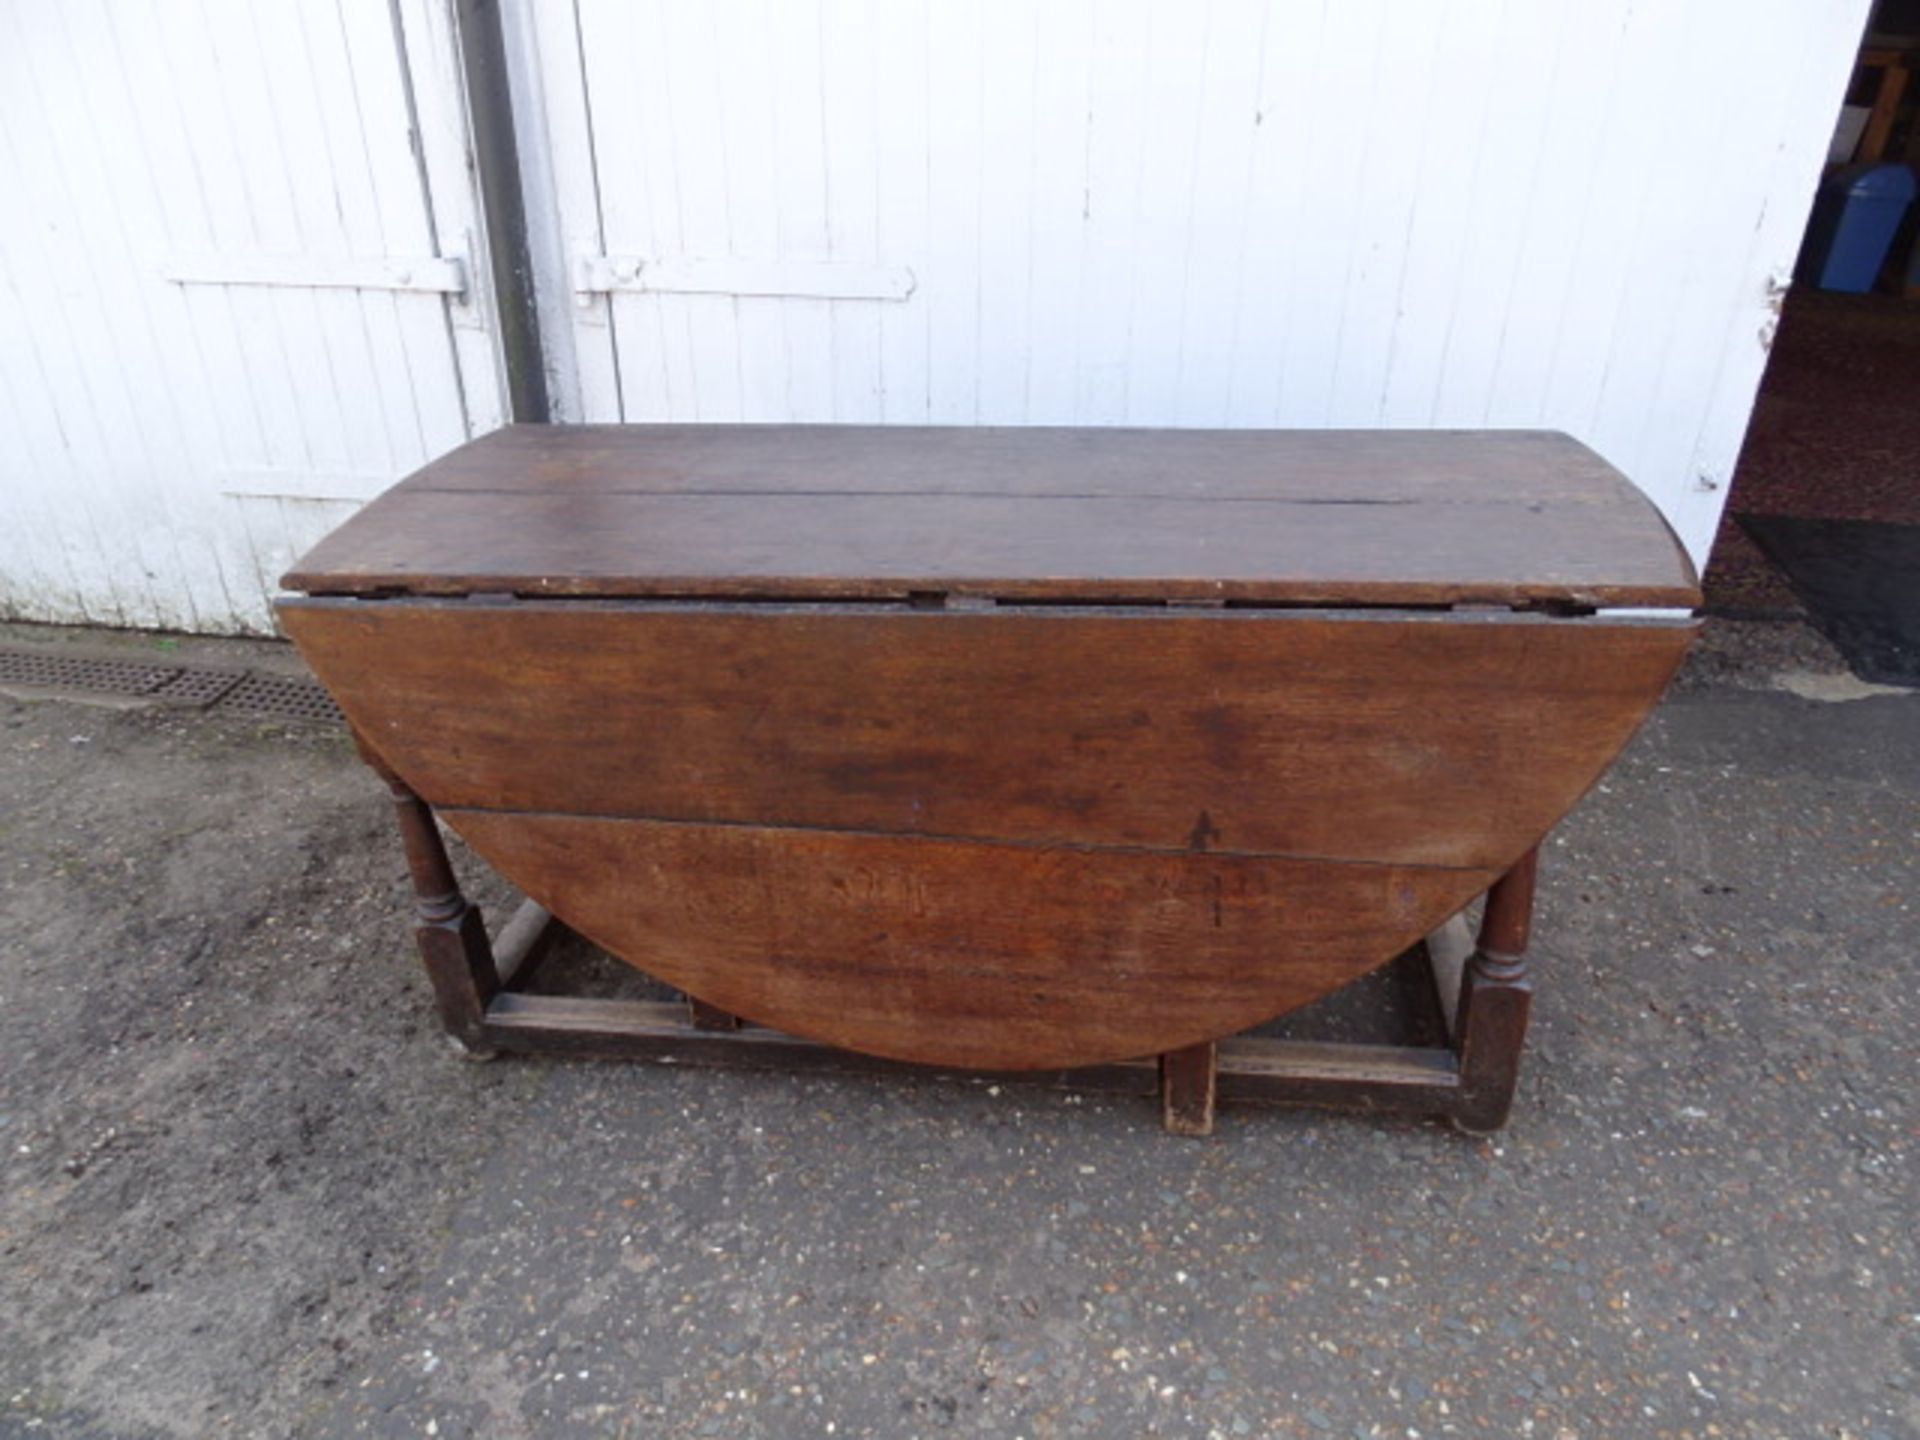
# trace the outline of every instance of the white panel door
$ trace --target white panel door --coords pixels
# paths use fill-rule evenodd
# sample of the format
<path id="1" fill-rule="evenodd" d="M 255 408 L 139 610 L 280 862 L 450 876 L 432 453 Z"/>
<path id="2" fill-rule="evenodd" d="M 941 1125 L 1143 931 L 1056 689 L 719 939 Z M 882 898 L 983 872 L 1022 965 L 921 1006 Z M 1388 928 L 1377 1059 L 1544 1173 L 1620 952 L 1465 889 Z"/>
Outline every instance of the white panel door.
<path id="1" fill-rule="evenodd" d="M 504 418 L 449 0 L 0 0 L 0 428 L 0 615 L 216 632 L 271 630 L 268 600 L 290 559 L 390 481 Z"/>
<path id="2" fill-rule="evenodd" d="M 549 337 L 571 356 L 561 406 L 585 419 L 1217 426 L 1553 427 L 1591 442 L 1658 500 L 1698 557 L 1710 539 L 1764 360 L 1777 276 L 1788 270 L 1862 24 L 1867 0 L 1542 0 L 1339 0 L 710 0 L 526 0 L 524 86 L 540 108 L 522 135 L 543 146 L 532 205 L 553 204 Z"/>

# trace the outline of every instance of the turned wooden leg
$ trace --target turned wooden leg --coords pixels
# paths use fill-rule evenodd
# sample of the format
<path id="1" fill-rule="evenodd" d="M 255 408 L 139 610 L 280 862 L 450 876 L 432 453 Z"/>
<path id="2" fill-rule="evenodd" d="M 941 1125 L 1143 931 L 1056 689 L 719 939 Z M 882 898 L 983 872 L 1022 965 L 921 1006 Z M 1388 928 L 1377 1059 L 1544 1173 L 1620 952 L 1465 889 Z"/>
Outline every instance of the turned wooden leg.
<path id="1" fill-rule="evenodd" d="M 1530 1011 L 1532 988 L 1525 957 L 1529 936 L 1538 862 L 1538 850 L 1530 851 L 1489 890 L 1474 952 L 1466 965 L 1460 988 L 1455 1029 L 1462 1085 L 1461 1104 L 1454 1121 L 1459 1127 L 1475 1133 L 1496 1130 L 1506 1123 L 1512 1106 Z"/>
<path id="2" fill-rule="evenodd" d="M 415 894 L 415 937 L 446 1032 L 470 1055 L 488 1054 L 482 1037 L 486 1007 L 500 990 L 499 975 L 480 911 L 461 893 L 432 810 L 356 735 L 356 744 L 363 759 L 389 786 Z"/>
<path id="3" fill-rule="evenodd" d="M 1160 1059 L 1160 1085 L 1163 1127 L 1168 1133 L 1191 1136 L 1208 1136 L 1214 1131 L 1217 1084 L 1217 1047 L 1210 1041 L 1161 1054 Z"/>
<path id="4" fill-rule="evenodd" d="M 498 985 L 501 990 L 524 989 L 532 976 L 565 932 L 565 926 L 535 901 L 526 899 L 495 936 L 492 951 Z"/>

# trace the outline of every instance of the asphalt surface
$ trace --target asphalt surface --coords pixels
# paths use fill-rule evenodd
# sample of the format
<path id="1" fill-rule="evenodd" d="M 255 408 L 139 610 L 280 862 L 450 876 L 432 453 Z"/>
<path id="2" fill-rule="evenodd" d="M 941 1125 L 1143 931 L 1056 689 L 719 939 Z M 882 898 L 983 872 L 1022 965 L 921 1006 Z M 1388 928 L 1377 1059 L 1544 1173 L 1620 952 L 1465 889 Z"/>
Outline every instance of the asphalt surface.
<path id="1" fill-rule="evenodd" d="M 1513 1125 L 1483 1141 L 1428 1124 L 1283 1110 L 1229 1110 L 1210 1141 L 1164 1137 L 1150 1105 L 1000 1085 L 735 1074 L 583 1062 L 461 1061 L 437 1037 L 403 928 L 404 881 L 379 792 L 335 732 L 232 715 L 0 700 L 0 1435 L 633 1437 L 1498 1436 L 1900 1440 L 1920 1435 L 1920 1116 L 1914 1094 L 1920 1013 L 1920 698 L 1859 688 L 1791 626 L 1721 636 L 1548 848 L 1536 937 L 1536 1027 Z"/>

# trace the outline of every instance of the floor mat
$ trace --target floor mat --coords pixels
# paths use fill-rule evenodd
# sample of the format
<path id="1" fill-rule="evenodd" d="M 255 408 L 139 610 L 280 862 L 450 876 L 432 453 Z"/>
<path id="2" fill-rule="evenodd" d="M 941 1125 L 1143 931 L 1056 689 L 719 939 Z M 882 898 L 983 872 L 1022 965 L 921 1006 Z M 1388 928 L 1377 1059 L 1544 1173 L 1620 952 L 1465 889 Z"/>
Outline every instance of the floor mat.
<path id="1" fill-rule="evenodd" d="M 1836 644 L 1860 679 L 1879 683 L 1920 687 L 1920 525 L 1741 514 L 1738 522 L 1784 573 L 1820 628 Z"/>

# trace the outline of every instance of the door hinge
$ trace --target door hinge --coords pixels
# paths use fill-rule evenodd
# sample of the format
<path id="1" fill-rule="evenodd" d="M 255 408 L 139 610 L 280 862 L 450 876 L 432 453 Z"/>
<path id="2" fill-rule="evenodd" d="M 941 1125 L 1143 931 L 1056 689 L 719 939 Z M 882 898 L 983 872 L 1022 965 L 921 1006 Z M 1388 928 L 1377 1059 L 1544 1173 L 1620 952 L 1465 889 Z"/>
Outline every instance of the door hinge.
<path id="1" fill-rule="evenodd" d="M 243 254 L 171 257 L 159 268 L 162 279 L 180 285 L 234 285 L 291 288 L 334 288 L 444 294 L 462 298 L 468 292 L 468 267 L 462 257 L 326 257 Z"/>
<path id="2" fill-rule="evenodd" d="M 599 295 L 614 293 L 700 294 L 846 300 L 905 301 L 918 283 L 911 268 L 792 260 L 761 261 L 731 258 L 649 257 L 626 255 L 588 255 L 579 257 L 575 269 L 575 297 L 582 306 L 591 305 Z"/>

